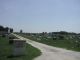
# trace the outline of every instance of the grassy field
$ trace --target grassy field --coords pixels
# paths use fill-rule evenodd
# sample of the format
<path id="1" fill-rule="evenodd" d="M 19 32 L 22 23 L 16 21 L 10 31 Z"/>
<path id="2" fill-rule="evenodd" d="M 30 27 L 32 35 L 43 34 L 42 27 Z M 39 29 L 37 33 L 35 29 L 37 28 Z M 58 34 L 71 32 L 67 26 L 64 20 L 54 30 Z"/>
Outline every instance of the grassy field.
<path id="1" fill-rule="evenodd" d="M 9 42 L 8 38 L 4 37 L 1 37 L 0 35 L 0 60 L 31 60 L 36 57 L 40 55 L 42 53 L 37 49 L 28 44 L 26 44 L 26 53 L 25 51 L 26 55 L 17 57 L 10 57 L 12 51 L 11 47 L 12 49 L 12 45 L 9 44 Z"/>
<path id="2" fill-rule="evenodd" d="M 26 38 L 39 42 L 49 45 L 53 46 L 58 47 L 64 48 L 69 50 L 80 51 L 80 40 L 76 37 L 72 39 L 71 38 L 67 39 L 66 38 L 66 37 L 69 38 L 66 36 L 65 35 L 65 39 L 56 39 L 44 37 L 42 36 L 43 37 L 35 36 L 30 36 L 23 34 L 18 34 Z M 37 40 L 37 38 L 38 38 L 38 39 Z"/>

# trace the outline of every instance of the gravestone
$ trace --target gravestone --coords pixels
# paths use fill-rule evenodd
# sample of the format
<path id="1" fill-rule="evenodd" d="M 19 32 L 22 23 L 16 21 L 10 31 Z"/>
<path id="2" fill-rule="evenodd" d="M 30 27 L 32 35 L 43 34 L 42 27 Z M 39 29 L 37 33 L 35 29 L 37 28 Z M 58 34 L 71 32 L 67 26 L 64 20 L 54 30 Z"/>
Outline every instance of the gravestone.
<path id="1" fill-rule="evenodd" d="M 9 44 L 13 44 L 13 39 L 14 39 L 16 38 L 12 35 L 10 33 L 8 37 L 9 41 Z"/>
<path id="2" fill-rule="evenodd" d="M 15 56 L 25 55 L 26 42 L 26 40 L 14 39 L 13 40 L 13 50 L 12 55 Z"/>
<path id="3" fill-rule="evenodd" d="M 42 40 L 39 38 L 37 38 L 37 40 Z"/>

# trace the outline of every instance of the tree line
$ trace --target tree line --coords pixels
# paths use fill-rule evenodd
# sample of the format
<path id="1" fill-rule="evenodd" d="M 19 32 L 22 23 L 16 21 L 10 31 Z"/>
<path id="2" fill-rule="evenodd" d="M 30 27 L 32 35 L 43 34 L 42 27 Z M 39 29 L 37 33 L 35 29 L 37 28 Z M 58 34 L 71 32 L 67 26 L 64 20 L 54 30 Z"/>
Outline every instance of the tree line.
<path id="1" fill-rule="evenodd" d="M 12 33 L 13 32 L 13 28 L 5 27 L 1 25 L 0 26 L 0 31 L 8 32 Z"/>

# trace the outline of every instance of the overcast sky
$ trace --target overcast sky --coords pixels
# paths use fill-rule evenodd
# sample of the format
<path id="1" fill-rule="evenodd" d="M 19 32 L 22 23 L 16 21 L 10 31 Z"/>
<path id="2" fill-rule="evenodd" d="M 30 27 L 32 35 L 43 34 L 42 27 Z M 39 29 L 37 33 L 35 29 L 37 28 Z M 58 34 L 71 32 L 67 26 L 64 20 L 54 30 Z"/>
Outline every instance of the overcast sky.
<path id="1" fill-rule="evenodd" d="M 45 31 L 47 32 L 62 31 L 75 32 L 79 32 L 80 34 L 80 0 L 0 0 L 0 25 L 6 26 L 14 28 L 15 31 L 19 31 L 21 29 L 25 32 L 41 32 Z"/>

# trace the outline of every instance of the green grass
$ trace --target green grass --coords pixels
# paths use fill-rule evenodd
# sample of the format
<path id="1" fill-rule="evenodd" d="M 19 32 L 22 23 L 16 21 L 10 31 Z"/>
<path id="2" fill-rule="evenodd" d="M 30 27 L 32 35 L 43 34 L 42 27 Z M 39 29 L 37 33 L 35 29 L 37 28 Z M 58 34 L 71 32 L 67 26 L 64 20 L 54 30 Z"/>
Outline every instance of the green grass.
<path id="1" fill-rule="evenodd" d="M 36 57 L 40 55 L 41 53 L 39 49 L 38 51 L 38 49 L 33 47 L 30 45 L 26 43 L 26 53 L 25 51 L 26 55 L 17 57 L 8 57 L 11 55 L 12 49 L 12 45 L 9 44 L 9 42 L 8 38 L 3 37 L 5 38 L 1 37 L 0 37 L 0 60 L 31 60 Z"/>
<path id="2" fill-rule="evenodd" d="M 43 35 L 40 39 L 42 40 L 38 40 L 36 39 L 40 37 L 36 36 L 33 36 L 35 37 L 24 35 L 26 34 L 18 34 L 26 38 L 39 42 L 49 45 L 57 47 L 64 48 L 70 50 L 76 51 L 80 51 L 80 45 L 80 40 L 76 38 L 72 39 L 56 39 L 56 40 L 51 38 L 47 38 L 47 41 L 45 38 L 47 37 L 43 37 Z M 76 43 L 75 40 L 79 41 L 77 42 L 79 43 Z M 77 44 L 79 45 L 79 47 L 77 47 Z M 67 37 L 66 35 L 65 38 Z"/>

